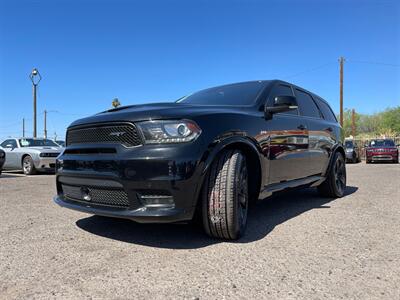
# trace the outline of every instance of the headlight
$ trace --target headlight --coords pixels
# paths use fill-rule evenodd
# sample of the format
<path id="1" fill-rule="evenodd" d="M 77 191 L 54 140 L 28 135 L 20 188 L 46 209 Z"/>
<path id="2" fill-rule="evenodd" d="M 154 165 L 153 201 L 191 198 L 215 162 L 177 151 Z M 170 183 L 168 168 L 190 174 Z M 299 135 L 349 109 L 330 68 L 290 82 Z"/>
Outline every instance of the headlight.
<path id="1" fill-rule="evenodd" d="M 345 152 L 352 152 L 354 150 L 350 148 L 349 148 L 345 150 L 347 151 Z"/>
<path id="2" fill-rule="evenodd" d="M 187 120 L 176 120 L 172 121 L 167 120 L 163 121 L 149 121 L 137 123 L 145 139 L 145 143 L 149 144 L 170 143 L 178 143 L 189 142 L 194 140 L 201 134 L 201 130 L 195 122 Z"/>

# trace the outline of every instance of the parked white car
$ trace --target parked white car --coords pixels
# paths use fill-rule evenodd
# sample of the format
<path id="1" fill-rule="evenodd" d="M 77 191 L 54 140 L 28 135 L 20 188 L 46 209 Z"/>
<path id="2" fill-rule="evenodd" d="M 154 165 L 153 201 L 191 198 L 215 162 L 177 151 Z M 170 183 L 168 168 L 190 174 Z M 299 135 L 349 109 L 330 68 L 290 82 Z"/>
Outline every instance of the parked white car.
<path id="1" fill-rule="evenodd" d="M 23 170 L 24 173 L 28 175 L 32 175 L 38 172 L 46 172 L 55 170 L 56 157 L 64 150 L 60 146 L 51 140 L 39 138 L 10 138 L 5 140 L 0 144 L 0 148 L 4 150 L 6 154 L 6 159 L 2 170 Z"/>

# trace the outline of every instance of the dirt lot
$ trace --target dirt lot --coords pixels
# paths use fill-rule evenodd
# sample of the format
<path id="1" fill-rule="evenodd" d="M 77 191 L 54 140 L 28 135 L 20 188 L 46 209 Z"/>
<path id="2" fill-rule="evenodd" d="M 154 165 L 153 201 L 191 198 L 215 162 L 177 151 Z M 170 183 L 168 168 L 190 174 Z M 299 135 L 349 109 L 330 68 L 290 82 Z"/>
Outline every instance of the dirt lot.
<path id="1" fill-rule="evenodd" d="M 58 207 L 51 200 L 55 191 L 53 175 L 45 175 L 26 177 L 21 174 L 3 173 L 0 179 L 0 199 L 1 207 L 0 230 L 0 299 L 43 298 L 83 299 L 87 298 L 124 299 L 166 298 L 211 299 L 230 298 L 253 299 L 257 298 L 304 299 L 400 299 L 400 189 L 400 165 L 363 163 L 348 166 L 348 192 L 344 198 L 336 200 L 319 198 L 314 189 L 292 192 L 260 202 L 250 212 L 247 235 L 238 242 L 222 242 L 208 238 L 195 228 L 188 225 L 142 225 L 127 221 L 92 216 Z"/>

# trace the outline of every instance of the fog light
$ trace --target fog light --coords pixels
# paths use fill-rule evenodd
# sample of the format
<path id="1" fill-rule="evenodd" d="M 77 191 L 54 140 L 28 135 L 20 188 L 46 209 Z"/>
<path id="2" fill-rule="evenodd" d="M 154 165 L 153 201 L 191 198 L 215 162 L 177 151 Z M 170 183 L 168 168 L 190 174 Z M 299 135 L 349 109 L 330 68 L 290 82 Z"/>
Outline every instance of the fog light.
<path id="1" fill-rule="evenodd" d="M 143 205 L 147 207 L 154 208 L 174 208 L 174 201 L 172 196 L 162 195 L 139 195 L 140 199 Z"/>

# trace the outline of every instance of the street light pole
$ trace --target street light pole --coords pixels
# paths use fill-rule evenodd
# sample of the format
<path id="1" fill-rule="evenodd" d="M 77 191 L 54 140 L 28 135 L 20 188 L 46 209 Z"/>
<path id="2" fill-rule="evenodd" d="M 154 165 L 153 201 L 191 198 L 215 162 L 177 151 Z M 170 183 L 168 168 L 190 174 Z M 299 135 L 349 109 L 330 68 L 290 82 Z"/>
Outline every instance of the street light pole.
<path id="1" fill-rule="evenodd" d="M 32 82 L 33 86 L 33 112 L 34 116 L 33 117 L 33 137 L 36 138 L 37 136 L 37 86 L 41 80 L 42 77 L 41 76 L 39 72 L 36 68 L 34 68 L 29 76 Z"/>

